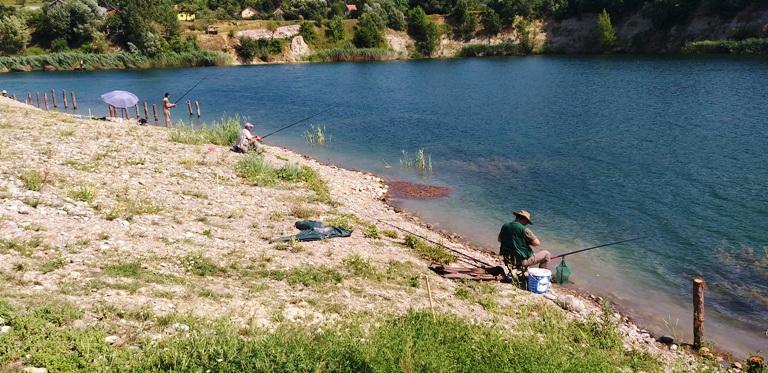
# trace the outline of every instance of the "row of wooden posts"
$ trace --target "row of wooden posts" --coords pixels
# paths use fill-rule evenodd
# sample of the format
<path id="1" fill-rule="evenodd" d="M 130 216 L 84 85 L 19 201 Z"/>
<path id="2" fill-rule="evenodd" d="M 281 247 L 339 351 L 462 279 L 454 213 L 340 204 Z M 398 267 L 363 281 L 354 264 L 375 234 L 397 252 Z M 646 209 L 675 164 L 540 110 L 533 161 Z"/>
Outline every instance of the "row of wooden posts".
<path id="1" fill-rule="evenodd" d="M 123 108 L 120 111 L 115 107 L 111 105 L 107 105 L 108 115 L 109 117 L 120 118 L 121 116 L 126 120 L 131 118 L 128 108 Z M 148 122 L 150 121 L 149 112 L 149 104 L 145 101 L 143 104 L 143 119 Z M 159 122 L 157 106 L 156 104 L 151 104 L 153 117 L 155 125 Z M 140 107 L 138 104 L 134 106 L 135 116 L 137 120 L 142 119 L 140 112 Z M 197 117 L 201 118 L 201 107 L 199 101 L 195 101 L 196 113 Z M 187 104 L 189 116 L 193 116 L 192 101 L 188 100 Z"/>
<path id="2" fill-rule="evenodd" d="M 34 100 L 31 92 L 27 92 L 26 105 L 35 106 L 40 109 L 49 110 L 49 96 L 48 92 L 44 92 L 41 96 L 40 92 L 35 93 Z M 78 107 L 77 100 L 77 96 L 74 90 L 70 92 L 71 102 L 71 106 L 67 99 L 68 95 L 66 90 L 61 90 L 61 101 L 65 112 L 71 107 L 73 112 L 77 112 Z M 54 109 L 58 109 L 59 107 L 57 100 L 57 94 L 55 89 L 51 89 L 50 96 L 50 101 Z M 11 99 L 18 100 L 14 92 L 11 96 Z M 41 98 L 42 96 L 42 104 L 41 102 Z"/>
<path id="3" fill-rule="evenodd" d="M 50 97 L 48 92 L 41 93 L 37 92 L 34 95 L 30 92 L 27 93 L 26 104 L 44 110 L 50 110 L 49 102 L 54 110 L 59 110 L 59 105 L 58 96 L 55 89 L 50 89 Z M 70 101 L 68 101 L 68 95 L 66 90 L 61 90 L 61 101 L 62 107 L 65 112 L 71 107 L 73 113 L 76 113 L 78 109 L 77 95 L 74 90 L 69 92 Z M 108 116 L 117 118 L 122 117 L 126 119 L 130 119 L 129 109 L 123 108 L 122 115 L 118 112 L 118 108 L 108 105 Z M 197 115 L 199 119 L 201 116 L 201 107 L 199 101 L 194 101 L 195 110 L 193 113 L 193 104 L 191 100 L 187 100 L 187 105 L 189 116 Z M 145 100 L 143 104 L 143 118 L 148 122 L 150 121 L 148 104 Z M 152 104 L 152 110 L 154 123 L 158 123 L 159 119 L 156 105 Z M 141 119 L 139 104 L 134 107 L 136 119 Z M 9 97 L 18 101 L 16 94 L 14 93 Z"/>

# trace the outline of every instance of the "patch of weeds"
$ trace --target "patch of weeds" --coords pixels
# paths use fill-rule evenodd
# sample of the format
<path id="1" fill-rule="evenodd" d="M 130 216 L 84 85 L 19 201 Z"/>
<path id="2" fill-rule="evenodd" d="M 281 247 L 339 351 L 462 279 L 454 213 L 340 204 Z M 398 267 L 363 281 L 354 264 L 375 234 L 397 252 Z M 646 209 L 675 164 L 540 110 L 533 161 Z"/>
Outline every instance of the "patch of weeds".
<path id="1" fill-rule="evenodd" d="M 304 181 L 304 177 L 305 178 L 303 169 L 298 164 L 290 163 L 285 165 L 276 171 L 277 176 L 280 180 L 294 183 Z"/>
<path id="2" fill-rule="evenodd" d="M 209 238 L 213 238 L 213 236 L 212 229 L 209 228 L 202 230 L 201 235 L 202 235 Z"/>
<path id="3" fill-rule="evenodd" d="M 183 166 L 185 169 L 189 170 L 193 170 L 194 166 L 196 165 L 196 161 L 192 159 L 188 158 L 184 158 L 179 161 L 179 164 Z"/>
<path id="4" fill-rule="evenodd" d="M 27 225 L 25 225 L 21 227 L 25 230 L 36 232 L 46 231 L 46 228 L 40 224 L 32 223 Z"/>
<path id="5" fill-rule="evenodd" d="M 138 262 L 120 262 L 108 265 L 102 268 L 103 272 L 108 275 L 121 277 L 136 278 L 143 272 L 143 270 Z"/>
<path id="6" fill-rule="evenodd" d="M 94 161 L 87 163 L 82 162 L 72 159 L 67 159 L 63 164 L 68 166 L 76 170 L 86 172 L 96 172 L 99 166 L 99 161 Z"/>
<path id="7" fill-rule="evenodd" d="M 97 239 L 100 240 L 107 240 L 111 237 L 110 236 L 107 232 L 101 232 L 97 235 Z"/>
<path id="8" fill-rule="evenodd" d="M 26 271 L 27 267 L 25 263 L 21 262 L 18 262 L 13 265 L 13 269 L 18 272 L 21 272 Z"/>
<path id="9" fill-rule="evenodd" d="M 457 257 L 438 245 L 433 245 L 412 234 L 406 235 L 404 245 L 410 249 L 421 258 L 433 262 L 444 264 L 456 261 Z"/>
<path id="10" fill-rule="evenodd" d="M 353 254 L 343 259 L 343 263 L 348 272 L 352 275 L 372 279 L 379 279 L 381 276 L 374 266 L 367 260 L 356 254 Z"/>
<path id="11" fill-rule="evenodd" d="M 39 268 L 41 272 L 45 273 L 49 273 L 64 267 L 65 263 L 64 259 L 60 257 L 59 257 L 52 259 L 45 262 Z"/>
<path id="12" fill-rule="evenodd" d="M 235 171 L 236 175 L 244 179 L 250 184 L 258 186 L 271 186 L 276 185 L 278 181 L 277 172 L 273 167 L 266 163 L 263 157 L 257 154 L 249 153 L 235 164 Z"/>
<path id="13" fill-rule="evenodd" d="M 68 196 L 78 201 L 89 203 L 91 203 L 95 197 L 96 193 L 94 190 L 85 186 L 81 186 L 77 188 L 68 191 Z"/>
<path id="14" fill-rule="evenodd" d="M 367 224 L 363 233 L 365 238 L 378 239 L 380 238 L 379 232 L 377 227 L 376 226 L 372 224 Z"/>
<path id="15" fill-rule="evenodd" d="M 26 240 L 12 239 L 0 239 L 0 253 L 6 253 L 11 250 L 15 251 L 23 256 L 29 257 L 33 254 L 33 250 L 39 248 L 44 247 L 42 238 L 38 237 L 34 237 Z"/>
<path id="16" fill-rule="evenodd" d="M 326 220 L 326 225 L 340 227 L 350 231 L 354 230 L 356 224 L 357 225 L 366 224 L 356 216 L 352 214 L 339 214 L 330 219 Z"/>
<path id="17" fill-rule="evenodd" d="M 124 318 L 137 321 L 144 322 L 148 321 L 154 318 L 154 314 L 151 308 L 147 306 L 143 307 L 129 310 L 124 313 Z"/>
<path id="18" fill-rule="evenodd" d="M 306 249 L 296 239 L 292 238 L 288 241 L 284 242 L 278 242 L 272 247 L 276 250 L 283 251 L 288 250 L 293 253 L 299 253 L 304 251 Z"/>
<path id="19" fill-rule="evenodd" d="M 198 127 L 182 123 L 171 130 L 169 140 L 173 142 L 196 145 L 205 144 L 209 144 L 225 146 L 229 146 L 233 145 L 237 137 L 241 127 L 241 123 L 246 120 L 244 117 L 238 116 L 229 117 L 224 116 L 219 120 L 205 124 Z"/>
<path id="20" fill-rule="evenodd" d="M 289 212 L 291 216 L 293 216 L 299 219 L 303 219 L 303 220 L 311 218 L 319 215 L 319 211 L 302 205 L 292 205 Z"/>
<path id="21" fill-rule="evenodd" d="M 181 265 L 186 271 L 199 276 L 205 276 L 218 274 L 223 272 L 225 270 L 200 253 L 188 254 L 181 259 Z"/>
<path id="22" fill-rule="evenodd" d="M 105 219 L 110 220 L 114 220 L 119 218 L 129 220 L 138 215 L 149 214 L 155 214 L 161 211 L 162 207 L 156 204 L 152 201 L 148 199 L 138 198 L 132 198 L 125 195 L 118 196 L 118 203 L 106 214 Z"/>
<path id="23" fill-rule="evenodd" d="M 328 284 L 335 284 L 340 283 L 343 279 L 343 275 L 333 268 L 319 266 L 321 267 L 294 268 L 286 272 L 285 278 L 289 285 L 302 285 L 306 287 L 313 287 Z"/>
<path id="24" fill-rule="evenodd" d="M 36 170 L 29 170 L 22 173 L 19 177 L 23 184 L 25 188 L 31 191 L 38 191 L 42 190 L 43 186 L 49 182 L 48 177 L 49 176 L 47 171 L 43 173 Z"/>
<path id="25" fill-rule="evenodd" d="M 145 159 L 143 158 L 131 158 L 126 161 L 126 165 L 133 166 L 144 165 L 145 163 Z"/>
<path id="26" fill-rule="evenodd" d="M 68 130 L 63 130 L 59 132 L 59 135 L 63 137 L 70 137 L 74 135 L 75 133 L 75 131 L 71 129 L 66 129 Z"/>
<path id="27" fill-rule="evenodd" d="M 303 174 L 303 179 L 308 189 L 314 192 L 316 196 L 315 201 L 323 203 L 334 206 L 336 203 L 332 198 L 327 184 L 316 171 L 307 166 L 302 166 Z"/>
<path id="28" fill-rule="evenodd" d="M 209 198 L 207 194 L 206 193 L 201 191 L 196 191 L 186 190 L 181 192 L 183 193 L 181 194 L 201 199 L 207 199 Z"/>
<path id="29" fill-rule="evenodd" d="M 274 221 L 280 221 L 284 219 L 285 217 L 286 216 L 282 213 L 278 211 L 272 211 L 269 216 L 269 220 Z"/>
<path id="30" fill-rule="evenodd" d="M 462 281 L 457 287 L 454 294 L 460 299 L 467 301 L 467 302 L 480 304 L 483 308 L 489 311 L 495 310 L 497 306 L 497 288 L 488 283 L 475 281 Z"/>
<path id="31" fill-rule="evenodd" d="M 388 230 L 383 230 L 382 233 L 385 237 L 387 237 L 391 239 L 395 239 L 399 238 L 399 235 L 397 231 L 392 229 L 386 229 Z"/>
<path id="32" fill-rule="evenodd" d="M 388 281 L 403 286 L 415 288 L 419 288 L 421 275 L 419 271 L 419 266 L 411 262 L 390 261 L 384 274 L 384 278 Z"/>
<path id="33" fill-rule="evenodd" d="M 224 217 L 227 219 L 238 219 L 243 217 L 243 212 L 241 209 L 237 209 L 235 210 L 231 210 L 224 214 L 223 218 Z"/>
<path id="34" fill-rule="evenodd" d="M 33 208 L 36 208 L 41 205 L 41 199 L 37 197 L 25 197 L 22 202 L 27 205 Z"/>

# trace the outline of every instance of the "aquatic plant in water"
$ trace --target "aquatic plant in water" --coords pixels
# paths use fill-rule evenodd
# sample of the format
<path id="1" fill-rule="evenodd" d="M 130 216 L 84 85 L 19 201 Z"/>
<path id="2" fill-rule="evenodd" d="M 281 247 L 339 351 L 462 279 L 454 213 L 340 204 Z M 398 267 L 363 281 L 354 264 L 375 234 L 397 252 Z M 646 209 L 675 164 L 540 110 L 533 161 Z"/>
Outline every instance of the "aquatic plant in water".
<path id="1" fill-rule="evenodd" d="M 306 130 L 304 133 L 305 140 L 310 144 L 315 145 L 325 145 L 328 140 L 329 140 L 329 136 L 327 136 L 327 131 L 325 126 L 319 126 L 315 127 L 314 125 L 310 125 L 310 129 Z"/>
<path id="2" fill-rule="evenodd" d="M 400 164 L 402 169 L 416 169 L 420 175 L 424 176 L 425 175 L 432 174 L 432 164 L 431 155 L 425 152 L 423 148 L 419 148 L 414 154 L 413 159 L 407 151 L 401 149 L 401 153 Z"/>

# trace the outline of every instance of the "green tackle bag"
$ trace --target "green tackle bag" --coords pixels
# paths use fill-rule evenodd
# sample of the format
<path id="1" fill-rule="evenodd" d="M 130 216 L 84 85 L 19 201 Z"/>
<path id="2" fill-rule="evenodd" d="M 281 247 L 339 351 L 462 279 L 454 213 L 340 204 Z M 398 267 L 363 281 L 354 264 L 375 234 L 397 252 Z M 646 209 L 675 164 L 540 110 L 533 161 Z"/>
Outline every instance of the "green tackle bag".
<path id="1" fill-rule="evenodd" d="M 553 279 L 554 283 L 562 285 L 567 282 L 572 272 L 566 263 L 565 258 L 563 258 L 560 263 L 555 270 L 555 274 Z"/>

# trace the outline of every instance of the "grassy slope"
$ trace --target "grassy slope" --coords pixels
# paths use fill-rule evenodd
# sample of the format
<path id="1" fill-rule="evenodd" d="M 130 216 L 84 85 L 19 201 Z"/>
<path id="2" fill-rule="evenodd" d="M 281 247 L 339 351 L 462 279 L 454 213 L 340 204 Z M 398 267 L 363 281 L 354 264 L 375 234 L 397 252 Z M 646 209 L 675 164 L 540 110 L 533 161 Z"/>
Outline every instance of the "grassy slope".
<path id="1" fill-rule="evenodd" d="M 626 349 L 610 312 L 576 320 L 549 302 L 505 284 L 454 283 L 426 271 L 426 262 L 410 251 L 396 232 L 379 232 L 369 219 L 352 215 L 350 207 L 363 207 L 375 217 L 389 212 L 373 195 L 354 186 L 362 175 L 317 165 L 291 153 L 272 148 L 264 158 L 221 153 L 209 144 L 229 142 L 237 126 L 223 122 L 224 130 L 203 131 L 145 128 L 100 122 L 84 122 L 58 115 L 0 105 L 0 277 L 6 285 L 0 289 L 0 317 L 13 329 L 0 337 L 0 365 L 9 370 L 24 366 L 43 366 L 56 371 L 102 371 L 106 368 L 130 371 L 455 371 L 658 371 L 681 362 L 646 353 L 644 344 Z M 290 233 L 293 220 L 317 217 L 366 232 L 344 239 L 305 243 L 269 244 L 268 238 Z M 430 277 L 438 315 L 429 315 L 424 276 Z M 386 219 L 409 224 L 394 214 Z M 233 208 L 232 200 L 248 207 Z"/>

